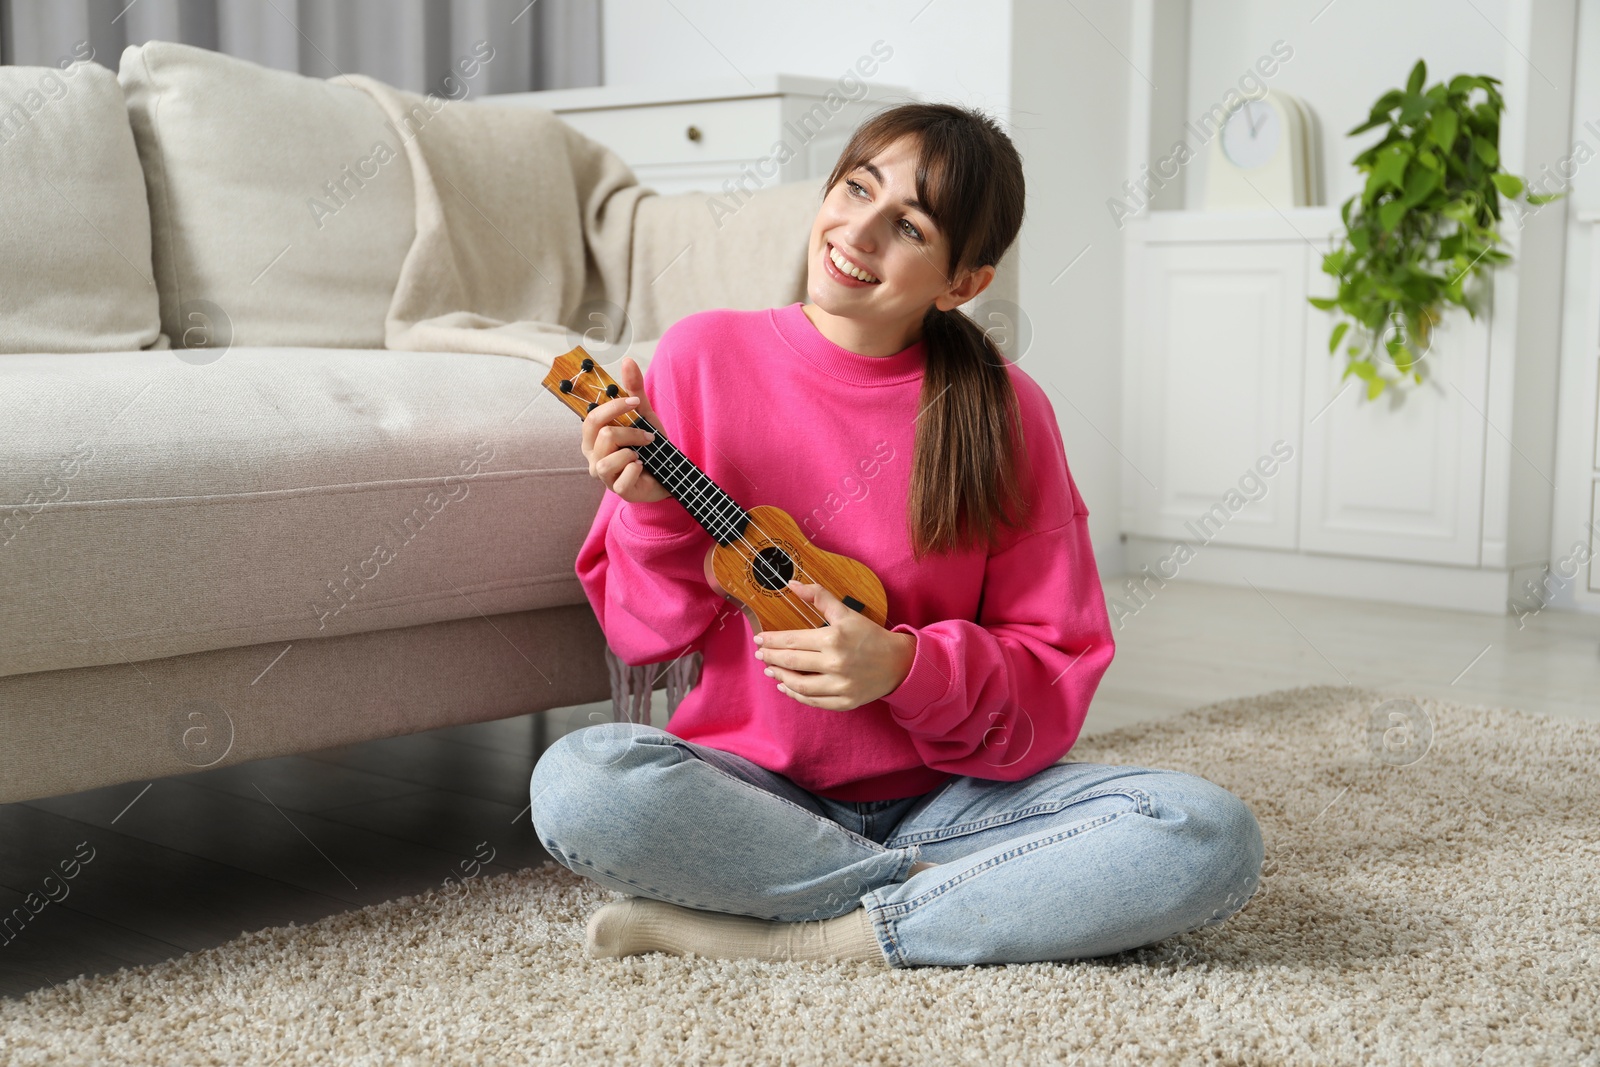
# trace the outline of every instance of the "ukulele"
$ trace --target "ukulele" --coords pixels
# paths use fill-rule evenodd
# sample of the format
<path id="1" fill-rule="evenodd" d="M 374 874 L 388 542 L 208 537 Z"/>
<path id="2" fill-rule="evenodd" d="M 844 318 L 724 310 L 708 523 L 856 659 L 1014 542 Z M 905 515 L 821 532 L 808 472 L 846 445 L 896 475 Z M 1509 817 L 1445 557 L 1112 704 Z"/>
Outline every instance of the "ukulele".
<path id="1" fill-rule="evenodd" d="M 632 446 L 645 468 L 689 513 L 715 542 L 705 560 L 707 582 L 718 594 L 738 605 L 751 622 L 753 634 L 768 630 L 808 629 L 829 625 L 816 607 L 795 596 L 785 583 L 792 579 L 825 588 L 843 603 L 881 626 L 887 627 L 887 597 L 881 582 L 870 568 L 856 560 L 818 548 L 805 537 L 793 517 L 776 506 L 759 506 L 746 511 L 636 411 L 628 412 L 614 424 L 640 428 L 656 434 L 652 442 Z M 582 419 L 600 403 L 628 395 L 580 346 L 555 359 L 542 384 Z"/>

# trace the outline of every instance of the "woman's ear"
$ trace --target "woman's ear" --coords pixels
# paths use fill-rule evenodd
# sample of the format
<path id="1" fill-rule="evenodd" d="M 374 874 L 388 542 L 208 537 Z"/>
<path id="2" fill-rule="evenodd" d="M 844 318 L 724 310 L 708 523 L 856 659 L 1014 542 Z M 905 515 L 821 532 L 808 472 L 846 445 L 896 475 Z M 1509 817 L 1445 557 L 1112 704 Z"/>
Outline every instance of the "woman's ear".
<path id="1" fill-rule="evenodd" d="M 992 265 L 986 265 L 964 272 L 955 285 L 945 293 L 935 298 L 935 305 L 942 311 L 949 311 L 972 300 L 989 286 L 996 274 L 996 268 Z"/>

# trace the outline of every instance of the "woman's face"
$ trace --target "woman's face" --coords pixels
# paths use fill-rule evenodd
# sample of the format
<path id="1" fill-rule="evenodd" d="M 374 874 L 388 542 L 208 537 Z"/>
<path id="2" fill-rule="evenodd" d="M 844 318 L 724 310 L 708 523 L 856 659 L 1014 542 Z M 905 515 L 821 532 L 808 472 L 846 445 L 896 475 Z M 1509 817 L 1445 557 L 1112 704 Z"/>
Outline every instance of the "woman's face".
<path id="1" fill-rule="evenodd" d="M 810 300 L 830 316 L 853 319 L 859 326 L 901 331 L 914 339 L 931 304 L 945 311 L 963 304 L 986 286 L 995 272 L 991 265 L 963 272 L 955 279 L 946 274 L 950 256 L 945 236 L 917 200 L 915 175 L 917 143 L 908 135 L 846 175 L 829 190 L 813 224 L 809 246 L 807 290 Z M 865 281 L 852 275 L 851 266 L 869 276 Z"/>

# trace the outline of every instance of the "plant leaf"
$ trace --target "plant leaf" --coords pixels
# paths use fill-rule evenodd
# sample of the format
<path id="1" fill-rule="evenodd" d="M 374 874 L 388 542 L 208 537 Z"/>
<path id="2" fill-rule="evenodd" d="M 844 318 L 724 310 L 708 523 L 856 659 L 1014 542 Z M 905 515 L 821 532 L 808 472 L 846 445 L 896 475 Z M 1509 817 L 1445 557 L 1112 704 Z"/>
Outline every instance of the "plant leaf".
<path id="1" fill-rule="evenodd" d="M 1435 171 L 1419 168 L 1411 171 L 1407 179 L 1405 191 L 1402 201 L 1408 208 L 1418 204 L 1440 184 L 1440 175 Z"/>
<path id="2" fill-rule="evenodd" d="M 1340 322 L 1334 329 L 1330 338 L 1328 348 L 1330 355 L 1337 349 L 1338 345 L 1348 330 L 1350 325 L 1348 322 Z"/>
<path id="3" fill-rule="evenodd" d="M 1334 310 L 1338 305 L 1336 300 L 1331 298 L 1311 297 L 1307 299 L 1314 306 L 1322 310 Z"/>
<path id="4" fill-rule="evenodd" d="M 1408 209 L 1408 204 L 1403 200 L 1390 200 L 1379 207 L 1379 219 L 1382 230 L 1386 233 L 1392 232 L 1399 221 Z"/>
<path id="5" fill-rule="evenodd" d="M 1412 70 L 1408 79 L 1406 90 L 1407 94 L 1416 94 L 1421 92 L 1426 76 L 1426 66 L 1424 60 L 1419 59 Z"/>
<path id="6" fill-rule="evenodd" d="M 1447 106 L 1434 112 L 1429 131 L 1429 136 L 1432 141 L 1448 152 L 1454 143 L 1458 127 L 1458 114 Z"/>
<path id="7" fill-rule="evenodd" d="M 1381 189 L 1384 184 L 1391 184 L 1397 189 L 1404 189 L 1404 174 L 1410 154 L 1408 145 L 1396 144 L 1382 154 L 1373 169 L 1370 181 Z"/>
<path id="8" fill-rule="evenodd" d="M 1514 200 L 1523 190 L 1525 186 L 1521 178 L 1513 174 L 1502 172 L 1495 172 L 1490 175 L 1490 179 L 1502 195 Z"/>
<path id="9" fill-rule="evenodd" d="M 1481 136 L 1473 135 L 1472 140 L 1473 151 L 1486 166 L 1493 167 L 1498 164 L 1498 151 L 1494 144 Z"/>

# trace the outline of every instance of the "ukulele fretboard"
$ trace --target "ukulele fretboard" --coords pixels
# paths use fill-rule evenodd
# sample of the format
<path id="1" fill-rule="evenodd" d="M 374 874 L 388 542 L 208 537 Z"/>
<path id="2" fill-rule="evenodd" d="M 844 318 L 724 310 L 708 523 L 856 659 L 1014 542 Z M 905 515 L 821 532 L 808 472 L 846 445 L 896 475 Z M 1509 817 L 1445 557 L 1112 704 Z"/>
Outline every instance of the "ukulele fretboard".
<path id="1" fill-rule="evenodd" d="M 640 416 L 631 425 L 657 434 L 655 439 L 647 444 L 631 446 L 648 472 L 681 503 L 690 514 L 719 545 L 728 545 L 743 538 L 750 520 L 748 513 L 655 427 Z"/>

